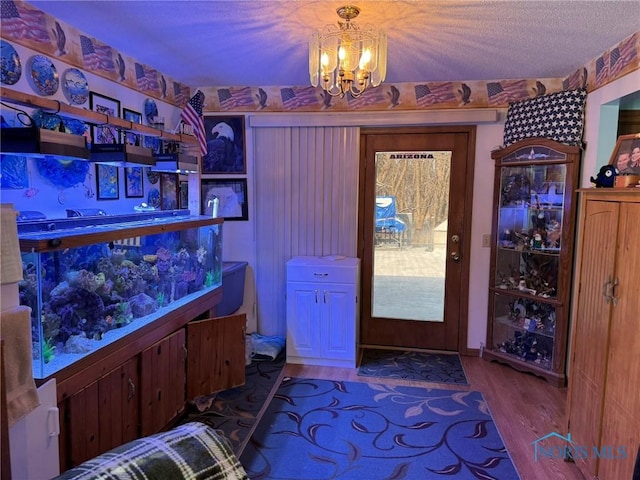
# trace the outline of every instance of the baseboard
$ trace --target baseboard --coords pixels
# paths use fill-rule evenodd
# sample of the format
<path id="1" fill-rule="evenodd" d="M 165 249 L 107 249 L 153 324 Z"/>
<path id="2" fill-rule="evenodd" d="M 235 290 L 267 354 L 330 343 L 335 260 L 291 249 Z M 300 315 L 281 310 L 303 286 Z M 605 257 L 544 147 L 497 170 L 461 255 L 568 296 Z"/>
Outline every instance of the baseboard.
<path id="1" fill-rule="evenodd" d="M 480 354 L 481 350 L 479 349 L 471 348 L 467 348 L 465 353 L 464 356 L 471 357 L 480 357 Z"/>

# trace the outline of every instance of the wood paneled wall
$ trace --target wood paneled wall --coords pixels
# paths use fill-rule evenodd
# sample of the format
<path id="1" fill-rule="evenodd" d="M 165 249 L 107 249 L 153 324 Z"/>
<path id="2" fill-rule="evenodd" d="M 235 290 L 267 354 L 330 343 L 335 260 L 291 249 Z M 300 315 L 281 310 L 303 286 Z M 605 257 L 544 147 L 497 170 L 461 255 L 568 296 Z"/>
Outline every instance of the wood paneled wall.
<path id="1" fill-rule="evenodd" d="M 356 256 L 357 240 L 359 137 L 359 127 L 265 127 L 255 129 L 255 153 L 256 236 L 257 254 L 256 283 L 258 318 L 258 329 L 262 334 L 286 336 L 286 316 L 285 293 L 286 283 L 285 264 L 291 257 L 301 255 L 335 255 Z"/>

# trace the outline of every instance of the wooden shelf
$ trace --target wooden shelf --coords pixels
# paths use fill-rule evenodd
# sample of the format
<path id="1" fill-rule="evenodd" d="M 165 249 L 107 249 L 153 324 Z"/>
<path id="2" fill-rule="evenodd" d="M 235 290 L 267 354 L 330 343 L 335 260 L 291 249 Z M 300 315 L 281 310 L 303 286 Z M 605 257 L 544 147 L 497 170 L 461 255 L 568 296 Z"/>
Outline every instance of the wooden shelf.
<path id="1" fill-rule="evenodd" d="M 193 135 L 177 134 L 160 130 L 144 125 L 135 123 L 89 110 L 65 104 L 57 100 L 37 96 L 2 87 L 0 90 L 0 98 L 2 101 L 26 107 L 39 108 L 48 113 L 54 113 L 63 117 L 75 119 L 96 125 L 109 125 L 121 130 L 135 133 L 147 136 L 158 137 L 164 140 L 187 144 L 198 145 L 197 139 Z"/>

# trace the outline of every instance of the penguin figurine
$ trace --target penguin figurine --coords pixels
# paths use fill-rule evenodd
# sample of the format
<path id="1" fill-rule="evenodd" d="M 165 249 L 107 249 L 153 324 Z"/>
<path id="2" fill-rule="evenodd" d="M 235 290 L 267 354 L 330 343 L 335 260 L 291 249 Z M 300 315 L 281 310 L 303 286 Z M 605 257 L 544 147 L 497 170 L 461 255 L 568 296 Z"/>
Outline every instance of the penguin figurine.
<path id="1" fill-rule="evenodd" d="M 601 167 L 599 172 L 596 177 L 590 177 L 590 181 L 595 184 L 595 188 L 612 188 L 615 182 L 615 178 L 619 172 L 614 166 L 610 165 L 606 165 Z"/>

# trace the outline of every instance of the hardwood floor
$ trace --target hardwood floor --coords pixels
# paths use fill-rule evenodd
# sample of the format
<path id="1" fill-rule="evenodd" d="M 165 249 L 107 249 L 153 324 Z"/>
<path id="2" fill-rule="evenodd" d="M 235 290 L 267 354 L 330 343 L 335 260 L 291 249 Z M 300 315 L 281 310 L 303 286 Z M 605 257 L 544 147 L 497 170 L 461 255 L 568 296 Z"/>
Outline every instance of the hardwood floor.
<path id="1" fill-rule="evenodd" d="M 533 441 L 553 431 L 565 434 L 566 388 L 560 389 L 552 386 L 544 380 L 529 374 L 519 372 L 507 366 L 483 360 L 476 357 L 462 357 L 462 361 L 470 386 L 465 386 L 385 379 L 385 381 L 408 385 L 421 386 L 453 390 L 478 390 L 484 395 L 495 422 L 522 480 L 585 480 L 575 464 L 561 460 L 544 458 L 535 462 Z M 358 377 L 356 369 L 287 364 L 284 370 L 286 376 L 342 380 L 358 382 L 382 382 L 380 378 Z"/>

